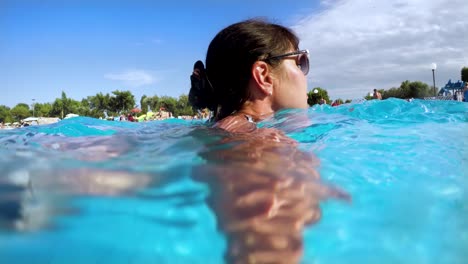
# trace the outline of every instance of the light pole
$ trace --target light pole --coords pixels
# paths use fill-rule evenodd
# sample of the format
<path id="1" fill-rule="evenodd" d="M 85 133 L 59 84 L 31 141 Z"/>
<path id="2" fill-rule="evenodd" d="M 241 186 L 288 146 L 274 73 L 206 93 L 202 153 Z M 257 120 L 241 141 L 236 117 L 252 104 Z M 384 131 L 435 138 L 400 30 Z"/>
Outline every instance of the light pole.
<path id="1" fill-rule="evenodd" d="M 432 63 L 432 68 L 433 82 L 434 96 L 436 96 L 436 92 L 435 81 L 435 71 L 437 67 L 437 64 L 436 63 Z"/>
<path id="2" fill-rule="evenodd" d="M 32 105 L 33 109 L 33 117 L 35 117 L 35 100 L 33 97 L 32 101 L 33 101 Z"/>

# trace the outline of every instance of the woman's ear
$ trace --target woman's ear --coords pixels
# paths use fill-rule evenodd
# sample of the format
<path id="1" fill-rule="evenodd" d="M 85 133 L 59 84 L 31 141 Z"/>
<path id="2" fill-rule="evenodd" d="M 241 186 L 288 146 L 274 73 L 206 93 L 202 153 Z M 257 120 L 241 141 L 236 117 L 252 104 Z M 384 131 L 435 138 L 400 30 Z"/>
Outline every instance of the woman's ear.
<path id="1" fill-rule="evenodd" d="M 251 70 L 254 83 L 256 84 L 256 86 L 263 94 L 267 95 L 271 95 L 273 91 L 273 79 L 271 73 L 272 73 L 269 66 L 266 62 L 260 61 L 256 61 L 253 65 Z"/>

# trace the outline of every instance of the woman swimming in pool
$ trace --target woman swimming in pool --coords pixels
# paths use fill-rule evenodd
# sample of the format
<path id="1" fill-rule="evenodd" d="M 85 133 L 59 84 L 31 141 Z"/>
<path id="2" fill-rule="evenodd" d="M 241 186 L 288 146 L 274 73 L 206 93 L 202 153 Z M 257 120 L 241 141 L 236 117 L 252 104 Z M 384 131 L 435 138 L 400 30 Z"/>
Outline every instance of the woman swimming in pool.
<path id="1" fill-rule="evenodd" d="M 207 108 L 214 112 L 214 127 L 226 133 L 220 143 L 229 144 L 229 147 L 211 148 L 200 154 L 207 160 L 207 164 L 194 173 L 195 177 L 210 184 L 213 193 L 209 202 L 217 216 L 219 228 L 227 235 L 228 245 L 226 260 L 230 263 L 298 263 L 302 255 L 302 234 L 304 226 L 319 220 L 320 216 L 319 201 L 330 196 L 348 199 L 348 195 L 318 183 L 319 175 L 314 168 L 318 163 L 316 158 L 297 149 L 297 142 L 278 130 L 269 128 L 257 128 L 256 123 L 272 116 L 279 110 L 292 108 L 307 109 L 307 85 L 306 76 L 309 70 L 308 50 L 299 50 L 299 39 L 288 29 L 283 26 L 259 20 L 247 20 L 229 26 L 218 33 L 209 45 L 206 58 L 206 70 L 201 60 L 195 63 L 193 73 L 191 77 L 192 87 L 189 94 L 189 100 L 194 107 L 200 109 Z"/>

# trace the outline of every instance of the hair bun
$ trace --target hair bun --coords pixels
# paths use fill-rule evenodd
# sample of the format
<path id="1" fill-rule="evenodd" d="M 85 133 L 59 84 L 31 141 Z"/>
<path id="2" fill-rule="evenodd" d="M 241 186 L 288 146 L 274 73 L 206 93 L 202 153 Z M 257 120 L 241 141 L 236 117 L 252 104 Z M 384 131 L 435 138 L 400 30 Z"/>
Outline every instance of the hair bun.
<path id="1" fill-rule="evenodd" d="M 209 87 L 207 77 L 206 71 L 204 65 L 202 61 L 199 60 L 195 62 L 193 72 L 190 78 L 191 82 L 191 86 L 189 94 L 189 102 L 194 108 L 198 109 L 202 109 L 207 108 L 213 110 L 214 106 L 213 102 L 214 96 L 211 87 Z"/>

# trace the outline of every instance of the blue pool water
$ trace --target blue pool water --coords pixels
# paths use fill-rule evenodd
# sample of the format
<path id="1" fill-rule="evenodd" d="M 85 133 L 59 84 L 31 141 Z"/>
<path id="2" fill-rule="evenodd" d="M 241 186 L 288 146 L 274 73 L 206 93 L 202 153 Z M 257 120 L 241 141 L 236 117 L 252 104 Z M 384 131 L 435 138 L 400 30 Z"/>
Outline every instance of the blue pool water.
<path id="1" fill-rule="evenodd" d="M 138 123 L 113 122 L 80 117 L 45 126 L 36 126 L 0 132 L 0 263 L 222 263 L 226 242 L 223 234 L 217 230 L 215 216 L 204 201 L 211 190 L 202 183 L 192 179 L 192 168 L 205 162 L 198 154 L 219 137 L 200 122 L 173 120 Z M 285 114 L 264 122 L 260 126 L 280 129 L 299 142 L 301 150 L 314 153 L 320 160 L 319 172 L 325 182 L 348 192 L 352 197 L 352 204 L 329 199 L 321 204 L 323 215 L 318 223 L 305 230 L 305 248 L 302 263 L 465 263 L 468 258 L 468 104 L 452 101 L 388 100 L 342 105 L 338 107 L 316 106 L 307 110 L 307 120 L 298 121 L 293 115 Z"/>

